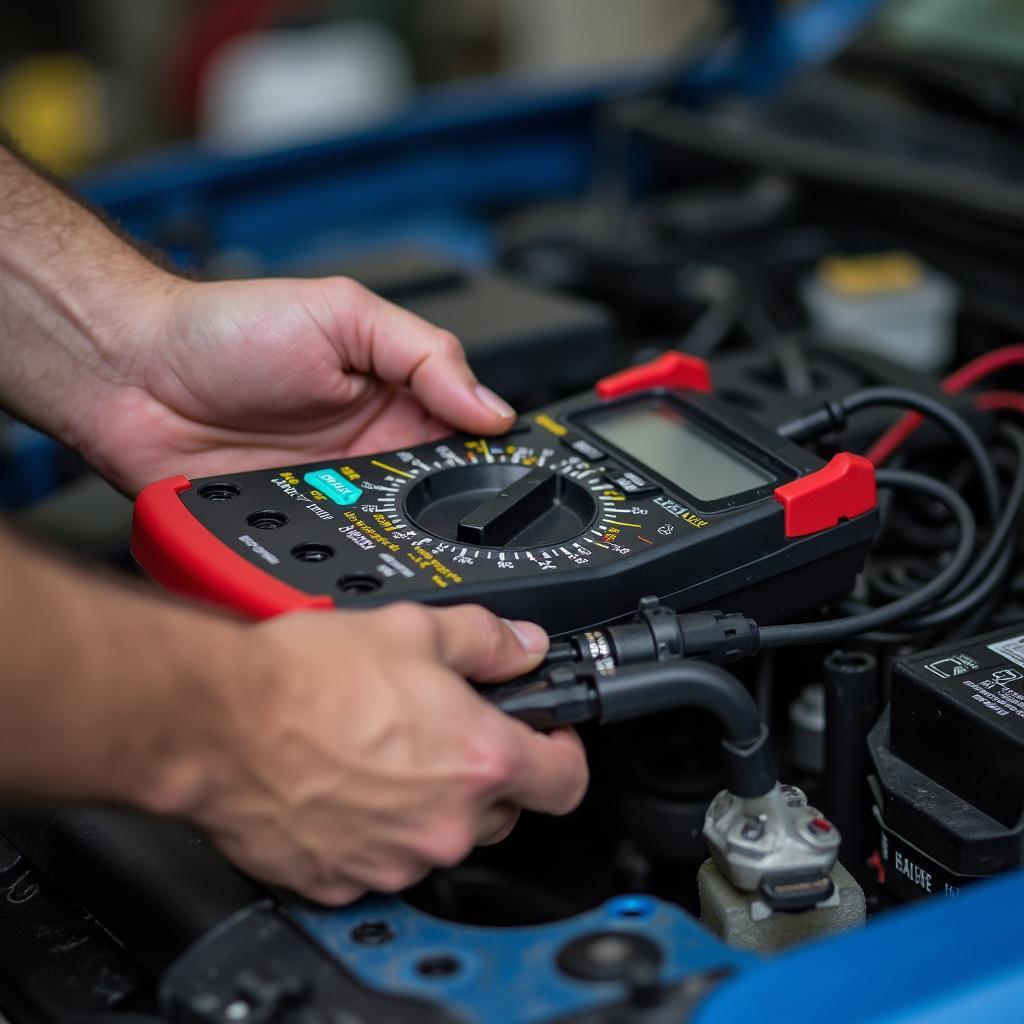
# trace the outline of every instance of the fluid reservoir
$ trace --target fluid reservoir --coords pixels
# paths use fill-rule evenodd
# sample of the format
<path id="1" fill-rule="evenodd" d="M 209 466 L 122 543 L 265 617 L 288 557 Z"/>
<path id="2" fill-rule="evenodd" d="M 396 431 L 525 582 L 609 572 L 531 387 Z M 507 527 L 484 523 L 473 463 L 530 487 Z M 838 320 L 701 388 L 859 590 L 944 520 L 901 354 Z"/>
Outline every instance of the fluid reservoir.
<path id="1" fill-rule="evenodd" d="M 809 320 L 823 343 L 831 343 L 881 356 L 919 371 L 936 373 L 951 363 L 955 346 L 955 321 L 959 298 L 958 288 L 952 281 L 911 254 L 899 251 L 855 256 L 832 256 L 824 258 L 800 290 Z"/>

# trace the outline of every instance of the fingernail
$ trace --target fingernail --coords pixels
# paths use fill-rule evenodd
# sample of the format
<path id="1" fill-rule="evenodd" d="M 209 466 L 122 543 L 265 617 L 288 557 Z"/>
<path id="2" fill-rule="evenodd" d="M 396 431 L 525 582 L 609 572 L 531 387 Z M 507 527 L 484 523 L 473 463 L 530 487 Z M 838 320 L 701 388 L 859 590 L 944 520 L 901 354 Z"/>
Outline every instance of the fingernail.
<path id="1" fill-rule="evenodd" d="M 477 399 L 490 410 L 502 418 L 509 419 L 514 418 L 516 414 L 514 409 L 506 402 L 491 390 L 483 385 L 477 385 L 475 392 Z"/>
<path id="2" fill-rule="evenodd" d="M 525 650 L 532 654 L 543 654 L 548 650 L 549 640 L 545 631 L 539 626 L 530 622 L 506 619 L 505 622 L 509 628 L 516 636 Z"/>

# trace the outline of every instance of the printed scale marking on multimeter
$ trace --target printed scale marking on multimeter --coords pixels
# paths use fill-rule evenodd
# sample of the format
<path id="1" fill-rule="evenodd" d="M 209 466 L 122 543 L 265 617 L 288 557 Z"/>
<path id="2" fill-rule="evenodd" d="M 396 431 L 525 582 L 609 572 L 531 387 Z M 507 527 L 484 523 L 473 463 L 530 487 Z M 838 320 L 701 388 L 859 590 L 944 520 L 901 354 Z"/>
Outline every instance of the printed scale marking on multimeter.
<path id="1" fill-rule="evenodd" d="M 189 481 L 180 476 L 149 485 L 136 502 L 131 550 L 150 576 L 172 591 L 224 604 L 257 618 L 313 607 L 369 607 L 400 599 L 442 604 L 480 602 L 501 615 L 533 618 L 555 635 L 609 622 L 631 613 L 642 596 L 653 593 L 675 609 L 719 607 L 774 621 L 848 591 L 876 529 L 875 482 L 870 462 L 843 452 L 827 463 L 713 398 L 707 364 L 678 353 L 667 353 L 650 363 L 606 377 L 590 391 L 525 417 L 501 438 L 455 436 L 408 450 Z"/>

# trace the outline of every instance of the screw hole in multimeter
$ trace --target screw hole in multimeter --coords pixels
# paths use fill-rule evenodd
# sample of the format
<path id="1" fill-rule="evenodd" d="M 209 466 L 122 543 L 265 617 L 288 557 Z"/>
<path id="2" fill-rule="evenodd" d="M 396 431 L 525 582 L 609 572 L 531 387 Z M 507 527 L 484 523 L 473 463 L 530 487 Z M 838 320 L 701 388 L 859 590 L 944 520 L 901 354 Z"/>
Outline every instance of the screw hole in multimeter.
<path id="1" fill-rule="evenodd" d="M 327 544 L 309 543 L 304 543 L 296 546 L 292 549 L 291 553 L 294 558 L 300 561 L 313 563 L 326 561 L 334 557 L 335 553 L 334 549 Z"/>
<path id="2" fill-rule="evenodd" d="M 247 524 L 255 529 L 266 530 L 273 530 L 286 526 L 289 520 L 287 515 L 277 510 L 263 510 L 249 515 L 246 520 Z"/>
<path id="3" fill-rule="evenodd" d="M 382 585 L 380 580 L 371 576 L 359 575 L 347 575 L 337 580 L 337 587 L 343 594 L 354 595 L 370 593 L 376 590 Z"/>
<path id="4" fill-rule="evenodd" d="M 236 485 L 228 482 L 212 482 L 202 486 L 199 490 L 199 495 L 203 498 L 212 501 L 228 501 L 240 496 L 241 492 L 240 488 Z"/>

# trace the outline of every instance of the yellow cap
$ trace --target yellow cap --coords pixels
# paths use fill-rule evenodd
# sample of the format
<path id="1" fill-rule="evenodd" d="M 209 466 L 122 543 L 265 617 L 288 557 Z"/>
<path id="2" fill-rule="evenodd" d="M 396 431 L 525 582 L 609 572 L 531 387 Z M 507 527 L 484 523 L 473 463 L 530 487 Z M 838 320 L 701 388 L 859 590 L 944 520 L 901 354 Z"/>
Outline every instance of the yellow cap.
<path id="1" fill-rule="evenodd" d="M 107 141 L 107 128 L 102 79 L 99 71 L 87 59 L 68 53 L 49 53 L 25 58 L 10 66 L 0 78 L 0 122 L 27 154 L 59 174 L 73 173 L 88 165 L 101 152 Z"/>
<path id="2" fill-rule="evenodd" d="M 858 297 L 884 293 L 907 291 L 919 286 L 924 275 L 924 269 L 920 261 L 911 253 L 900 251 L 853 256 L 830 256 L 818 264 L 817 275 L 820 282 L 832 291 L 850 297 Z"/>

